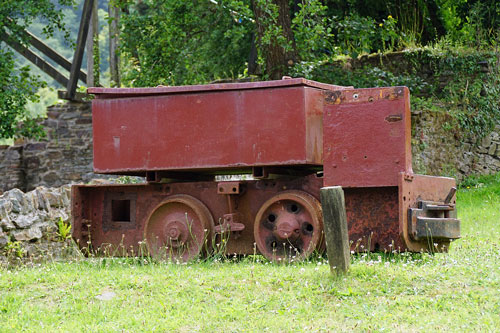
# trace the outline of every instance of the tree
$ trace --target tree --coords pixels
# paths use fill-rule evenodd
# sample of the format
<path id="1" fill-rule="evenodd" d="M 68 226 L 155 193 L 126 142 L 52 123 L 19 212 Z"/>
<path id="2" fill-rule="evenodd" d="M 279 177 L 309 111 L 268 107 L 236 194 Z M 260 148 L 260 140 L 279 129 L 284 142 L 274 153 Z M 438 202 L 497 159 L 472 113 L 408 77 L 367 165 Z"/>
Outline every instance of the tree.
<path id="1" fill-rule="evenodd" d="M 203 83 L 219 79 L 236 78 L 242 76 L 256 74 L 265 79 L 279 79 L 290 72 L 299 60 L 310 60 L 331 51 L 330 43 L 331 37 L 326 16 L 326 8 L 320 0 L 295 1 L 295 5 L 291 8 L 288 0 L 227 0 L 209 1 L 143 0 L 139 1 L 127 0 L 118 1 L 123 11 L 121 19 L 121 46 L 122 58 L 130 60 L 122 66 L 123 79 L 124 85 L 141 86 L 164 84 L 173 85 Z"/>
<path id="2" fill-rule="evenodd" d="M 27 111 L 26 106 L 28 101 L 38 102 L 39 97 L 35 92 L 46 84 L 38 77 L 31 74 L 28 66 L 19 68 L 15 62 L 13 53 L 3 41 L 0 45 L 0 138 L 33 137 L 42 137 L 44 133 L 36 118 L 32 118 Z M 69 35 L 64 26 L 62 10 L 57 9 L 61 6 L 68 6 L 73 4 L 73 0 L 26 0 L 22 1 L 0 0 L 0 35 L 2 39 L 14 41 L 26 45 L 28 38 L 21 32 L 37 19 L 43 20 L 46 24 L 43 30 L 45 36 L 50 37 L 57 30 L 65 31 L 65 36 L 68 41 Z"/>
<path id="3" fill-rule="evenodd" d="M 298 59 L 297 49 L 292 28 L 292 23 L 290 9 L 288 0 L 252 0 L 252 6 L 255 19 L 257 34 L 257 43 L 260 47 L 260 54 L 261 60 L 265 66 L 265 70 L 268 78 L 276 80 L 281 78 L 287 71 L 287 67 L 293 66 Z"/>
<path id="4" fill-rule="evenodd" d="M 128 2 L 122 3 L 120 42 L 121 58 L 129 60 L 122 67 L 122 79 L 125 85 L 142 86 L 191 84 L 211 81 L 220 78 L 236 77 L 245 70 L 245 62 L 250 49 L 251 42 L 249 31 L 252 24 L 249 18 L 252 14 L 247 6 L 229 6 L 228 2 L 194 1 L 160 0 L 145 0 L 132 3 Z"/>

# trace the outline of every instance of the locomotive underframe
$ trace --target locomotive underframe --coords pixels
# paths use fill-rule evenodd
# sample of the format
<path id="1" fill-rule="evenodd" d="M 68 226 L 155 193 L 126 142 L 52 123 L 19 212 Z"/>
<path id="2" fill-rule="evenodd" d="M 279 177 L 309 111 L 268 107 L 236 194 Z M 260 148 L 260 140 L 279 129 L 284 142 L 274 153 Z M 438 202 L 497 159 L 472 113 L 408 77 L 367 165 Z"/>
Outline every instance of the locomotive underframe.
<path id="1" fill-rule="evenodd" d="M 154 210 L 170 198 L 183 195 L 197 199 L 207 207 L 213 224 L 206 226 L 207 231 L 202 248 L 205 252 L 219 249 L 224 238 L 224 252 L 232 254 L 251 254 L 267 251 L 257 249 L 254 227 L 257 213 L 264 203 L 281 194 L 296 191 L 308 194 L 319 200 L 319 192 L 324 179 L 313 174 L 305 177 L 240 181 L 155 183 L 131 185 L 75 185 L 72 189 L 73 212 L 73 236 L 84 251 L 90 249 L 117 255 L 129 255 L 141 253 L 147 248 L 145 230 Z M 414 175 L 410 177 L 401 173 L 399 186 L 353 188 L 345 188 L 345 202 L 352 250 L 357 251 L 369 250 L 374 251 L 447 251 L 450 240 L 458 237 L 458 231 L 449 222 L 457 221 L 454 212 L 455 201 L 445 202 L 453 185 L 453 179 Z M 443 213 L 440 217 L 434 212 L 422 214 L 423 218 L 440 220 L 445 232 L 428 228 L 428 234 L 415 234 L 411 219 L 411 208 L 416 209 L 423 200 L 450 209 L 437 211 Z M 234 221 L 227 222 L 227 216 L 238 216 Z M 320 240 L 315 248 L 321 251 L 323 247 Z"/>

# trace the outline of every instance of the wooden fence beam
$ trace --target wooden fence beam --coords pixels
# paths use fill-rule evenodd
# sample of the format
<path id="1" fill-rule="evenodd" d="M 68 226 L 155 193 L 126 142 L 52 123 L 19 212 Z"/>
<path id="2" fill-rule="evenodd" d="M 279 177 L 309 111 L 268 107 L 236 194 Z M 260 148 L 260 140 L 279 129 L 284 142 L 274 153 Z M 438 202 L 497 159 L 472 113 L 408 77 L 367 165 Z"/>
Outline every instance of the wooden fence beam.
<path id="1" fill-rule="evenodd" d="M 53 49 L 47 45 L 41 40 L 34 35 L 27 31 L 22 31 L 29 39 L 29 44 L 37 49 L 58 65 L 69 71 L 71 70 L 71 62 L 63 56 Z M 80 70 L 78 79 L 85 83 L 87 79 L 87 75 L 84 71 Z"/>
<path id="2" fill-rule="evenodd" d="M 99 39 L 98 41 L 99 33 L 98 10 L 98 0 L 94 0 L 87 38 L 86 43 L 87 65 L 87 74 L 88 78 L 87 87 L 94 87 L 99 86 L 100 77 L 99 68 Z"/>

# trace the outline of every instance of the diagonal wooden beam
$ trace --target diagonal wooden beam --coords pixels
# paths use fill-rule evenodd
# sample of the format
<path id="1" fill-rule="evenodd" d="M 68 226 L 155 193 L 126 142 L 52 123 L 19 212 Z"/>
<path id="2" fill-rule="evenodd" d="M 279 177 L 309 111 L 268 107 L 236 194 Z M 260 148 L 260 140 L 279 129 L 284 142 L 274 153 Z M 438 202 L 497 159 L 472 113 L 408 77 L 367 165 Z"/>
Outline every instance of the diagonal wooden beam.
<path id="1" fill-rule="evenodd" d="M 16 41 L 6 32 L 4 36 L 0 36 L 0 39 L 4 41 L 11 47 L 16 51 L 38 67 L 47 74 L 63 86 L 67 86 L 69 82 L 69 79 L 58 71 L 57 69 L 43 59 L 41 58 L 25 46 Z"/>
<path id="2" fill-rule="evenodd" d="M 65 69 L 69 71 L 71 70 L 71 62 L 63 56 L 53 49 L 47 45 L 42 41 L 28 31 L 23 31 L 29 38 L 29 43 L 56 63 Z M 86 83 L 87 79 L 87 74 L 80 69 L 78 79 L 85 83 Z"/>
<path id="3" fill-rule="evenodd" d="M 89 23 L 92 11 L 94 0 L 86 0 L 83 7 L 76 47 L 72 62 L 70 73 L 70 77 L 69 81 L 67 85 L 67 89 L 66 98 L 70 100 L 74 100 L 78 79 L 78 73 L 80 70 L 83 58 L 84 48 L 85 50 L 85 44 L 89 28 Z"/>
<path id="4" fill-rule="evenodd" d="M 18 32 L 26 37 L 28 44 L 29 44 L 40 51 L 50 59 L 60 66 L 69 71 L 71 70 L 71 62 L 55 50 L 50 47 L 37 37 L 28 31 L 26 30 L 21 30 Z M 87 75 L 84 71 L 80 70 L 79 74 L 79 78 L 82 82 L 87 83 Z M 8 22 L 13 22 L 12 18 L 7 17 Z M 9 41 L 5 39 L 6 42 L 9 43 Z"/>

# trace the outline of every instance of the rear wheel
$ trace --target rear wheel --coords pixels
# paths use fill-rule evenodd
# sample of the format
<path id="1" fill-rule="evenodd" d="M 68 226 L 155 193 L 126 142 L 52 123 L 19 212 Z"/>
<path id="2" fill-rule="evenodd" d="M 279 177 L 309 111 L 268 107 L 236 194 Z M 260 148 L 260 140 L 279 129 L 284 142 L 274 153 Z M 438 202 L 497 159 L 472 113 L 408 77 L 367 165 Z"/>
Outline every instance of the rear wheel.
<path id="1" fill-rule="evenodd" d="M 207 207 L 200 201 L 192 196 L 179 194 L 169 197 L 154 209 L 146 224 L 144 235 L 148 250 L 151 256 L 156 259 L 165 260 L 173 260 L 186 262 L 197 257 L 205 244 L 210 244 L 211 237 L 214 224 L 213 219 Z"/>

